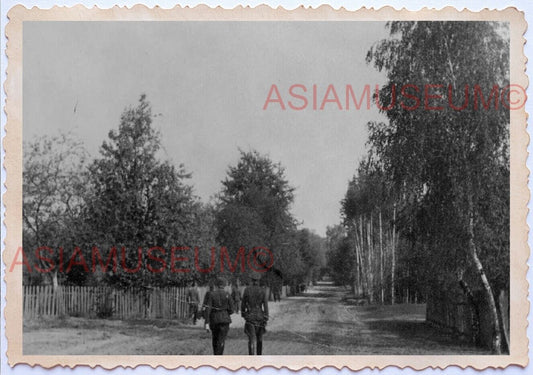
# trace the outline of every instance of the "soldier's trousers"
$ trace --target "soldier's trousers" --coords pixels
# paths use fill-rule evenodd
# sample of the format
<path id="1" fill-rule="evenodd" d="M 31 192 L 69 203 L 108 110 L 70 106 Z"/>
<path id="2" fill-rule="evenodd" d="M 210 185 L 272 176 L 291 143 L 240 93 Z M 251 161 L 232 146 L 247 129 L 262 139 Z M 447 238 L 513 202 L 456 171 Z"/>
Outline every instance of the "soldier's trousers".
<path id="1" fill-rule="evenodd" d="M 198 310 L 198 304 L 196 303 L 190 303 L 189 306 L 189 318 L 192 318 L 193 324 L 196 325 Z"/>
<path id="2" fill-rule="evenodd" d="M 214 355 L 222 355 L 224 351 L 225 340 L 227 336 L 229 329 L 229 323 L 222 323 L 218 324 L 209 325 L 212 332 L 212 343 Z"/>
<path id="3" fill-rule="evenodd" d="M 246 322 L 244 329 L 245 332 L 248 337 L 249 345 L 249 354 L 252 355 L 256 354 L 258 355 L 262 355 L 262 339 L 263 335 L 266 331 L 266 328 L 264 326 L 265 323 L 251 322 Z"/>

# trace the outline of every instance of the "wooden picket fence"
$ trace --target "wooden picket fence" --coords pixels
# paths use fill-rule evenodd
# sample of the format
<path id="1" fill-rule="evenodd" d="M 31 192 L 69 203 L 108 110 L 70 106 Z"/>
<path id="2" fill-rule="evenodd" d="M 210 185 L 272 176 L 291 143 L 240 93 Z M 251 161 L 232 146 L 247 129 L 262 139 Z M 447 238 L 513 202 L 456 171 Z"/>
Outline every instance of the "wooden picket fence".
<path id="1" fill-rule="evenodd" d="M 188 317 L 189 307 L 186 301 L 187 287 L 175 287 L 120 290 L 102 286 L 59 286 L 55 294 L 51 285 L 37 286 L 28 285 L 24 287 L 23 304 L 23 319 L 31 319 L 41 317 L 74 316 L 78 317 L 128 319 L 184 319 Z M 208 288 L 199 286 L 200 301 L 203 301 Z M 288 287 L 284 286 L 282 290 L 282 297 L 286 297 Z M 230 292 L 231 288 L 227 286 L 226 291 Z M 240 287 L 242 296 L 244 286 Z"/>
<path id="2" fill-rule="evenodd" d="M 118 290 L 107 287 L 69 286 L 59 286 L 55 294 L 51 285 L 43 286 L 24 286 L 23 307 L 24 318 L 51 317 L 60 316 L 101 317 L 123 319 L 151 319 L 155 318 L 170 319 L 182 319 L 188 317 L 188 305 L 186 301 L 187 288 L 181 287 L 153 288 L 138 290 L 131 289 L 125 290 Z M 201 301 L 202 301 L 207 288 L 199 288 Z"/>
<path id="3" fill-rule="evenodd" d="M 478 313 L 472 304 L 461 291 L 453 291 L 449 290 L 429 295 L 426 306 L 426 321 L 439 327 L 447 329 L 461 337 L 471 342 L 475 341 L 482 346 L 490 348 L 492 342 L 493 328 L 488 303 L 485 298 L 482 290 L 479 289 L 472 291 L 478 305 Z M 510 336 L 509 321 L 509 296 L 507 292 L 501 292 L 496 302 L 500 320 L 502 325 L 501 329 L 505 340 L 505 345 L 508 345 Z"/>

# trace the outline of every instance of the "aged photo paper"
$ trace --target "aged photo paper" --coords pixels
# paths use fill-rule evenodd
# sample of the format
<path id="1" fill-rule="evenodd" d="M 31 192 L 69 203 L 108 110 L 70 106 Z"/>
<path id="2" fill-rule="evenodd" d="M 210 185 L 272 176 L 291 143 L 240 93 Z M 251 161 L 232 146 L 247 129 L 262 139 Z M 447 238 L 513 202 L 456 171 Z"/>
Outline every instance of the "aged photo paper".
<path id="1" fill-rule="evenodd" d="M 8 12 L 5 152 L 7 233 L 3 255 L 5 265 L 7 354 L 9 365 L 133 367 L 143 364 L 168 368 L 209 366 L 228 368 L 385 368 L 501 368 L 528 365 L 527 312 L 527 204 L 526 59 L 523 53 L 527 23 L 518 9 L 472 11 L 455 9 L 404 11 L 388 8 L 351 11 L 324 6 L 314 9 L 189 7 L 165 10 L 138 5 L 132 8 L 88 9 L 82 6 L 27 9 L 19 4 Z"/>

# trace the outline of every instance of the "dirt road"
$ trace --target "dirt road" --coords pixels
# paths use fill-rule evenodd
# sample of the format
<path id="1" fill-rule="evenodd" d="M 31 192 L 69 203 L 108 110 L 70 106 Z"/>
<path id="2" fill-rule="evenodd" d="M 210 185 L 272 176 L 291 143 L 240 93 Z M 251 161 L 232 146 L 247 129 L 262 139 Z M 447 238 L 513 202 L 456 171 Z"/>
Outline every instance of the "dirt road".
<path id="1" fill-rule="evenodd" d="M 345 293 L 343 289 L 322 283 L 300 296 L 288 298 L 276 303 L 269 303 L 271 316 L 264 339 L 264 354 L 291 355 L 307 355 L 409 354 L 489 354 L 480 349 L 460 342 L 455 338 L 430 327 L 424 321 L 425 310 L 423 305 L 365 306 L 346 306 L 341 300 Z M 172 321 L 124 321 L 76 318 L 70 318 L 57 321 L 24 322 L 24 354 L 64 354 L 73 355 L 96 354 L 167 355 L 211 355 L 211 335 L 203 329 L 203 320 L 194 326 Z M 225 354 L 234 355 L 247 354 L 247 339 L 243 331 L 244 320 L 235 313 L 226 344 Z"/>

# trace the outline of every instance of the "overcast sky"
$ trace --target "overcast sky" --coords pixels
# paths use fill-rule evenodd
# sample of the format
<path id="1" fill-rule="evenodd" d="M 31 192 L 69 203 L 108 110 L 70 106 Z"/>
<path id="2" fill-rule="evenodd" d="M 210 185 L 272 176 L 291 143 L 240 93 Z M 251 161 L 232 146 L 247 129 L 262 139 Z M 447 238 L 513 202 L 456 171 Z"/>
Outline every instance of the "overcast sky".
<path id="1" fill-rule="evenodd" d="M 333 103 L 328 103 L 323 111 L 311 109 L 312 85 L 317 84 L 319 104 L 329 84 L 334 84 L 344 108 L 346 84 L 350 84 L 358 96 L 366 85 L 383 84 L 384 75 L 365 63 L 366 53 L 373 43 L 388 35 L 383 22 L 106 22 L 24 22 L 23 76 L 24 80 L 24 139 L 30 140 L 45 134 L 57 134 L 60 130 L 70 131 L 83 140 L 88 151 L 95 157 L 110 129 L 117 128 L 124 107 L 136 105 L 141 93 L 146 93 L 155 113 L 162 113 L 153 124 L 161 132 L 165 158 L 176 164 L 182 163 L 193 175 L 191 182 L 196 194 L 206 201 L 220 190 L 228 165 L 237 163 L 240 148 L 246 151 L 255 149 L 283 165 L 290 184 L 296 188 L 292 212 L 303 225 L 324 236 L 327 226 L 340 222 L 340 202 L 365 150 L 367 121 L 384 119 L 375 109 L 342 111 Z M 287 106 L 288 88 L 295 83 L 307 86 L 308 107 L 302 111 L 282 110 L 276 102 L 263 109 L 271 84 L 276 84 Z M 303 103 L 293 99 L 295 106 Z"/>

